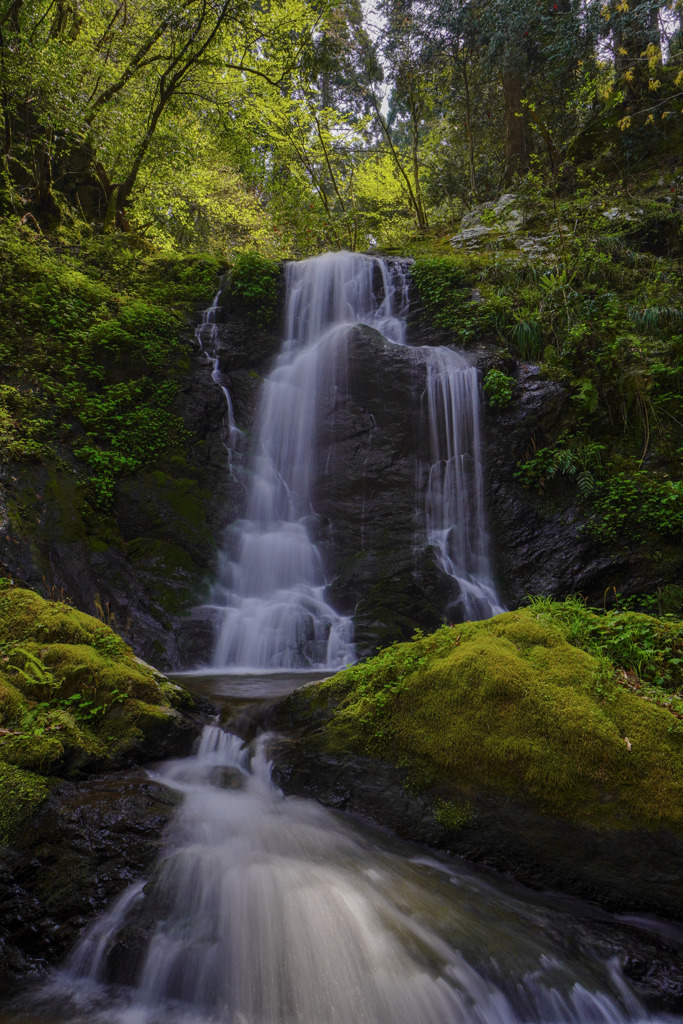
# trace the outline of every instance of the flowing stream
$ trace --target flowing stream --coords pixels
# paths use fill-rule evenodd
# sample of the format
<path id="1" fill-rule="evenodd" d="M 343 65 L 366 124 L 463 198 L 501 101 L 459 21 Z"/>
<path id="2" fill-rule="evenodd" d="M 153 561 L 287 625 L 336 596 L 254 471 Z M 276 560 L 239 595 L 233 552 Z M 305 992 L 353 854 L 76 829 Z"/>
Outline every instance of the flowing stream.
<path id="1" fill-rule="evenodd" d="M 540 897 L 358 826 L 308 800 L 283 796 L 270 780 L 265 736 L 249 747 L 217 726 L 206 726 L 195 756 L 163 764 L 155 775 L 185 798 L 167 837 L 166 848 L 148 879 L 134 884 L 86 932 L 64 967 L 0 1021 L 84 1024 L 496 1024 L 620 1024 L 653 1020 L 635 998 L 615 964 L 593 954 L 575 909 Z"/>
<path id="2" fill-rule="evenodd" d="M 64 966 L 0 1014 L 0 1024 L 505 1024 L 638 1024 L 666 1019 L 649 1016 L 584 919 L 600 912 L 546 897 L 395 840 L 302 798 L 284 797 L 270 778 L 267 735 L 248 744 L 216 725 L 206 725 L 194 756 L 161 764 L 153 775 L 183 797 L 150 876 L 134 884 L 86 931 Z M 246 519 L 237 528 L 237 552 L 226 583 L 226 607 L 215 661 L 280 669 L 280 677 L 200 676 L 198 689 L 219 699 L 243 700 L 283 694 L 297 683 L 282 669 L 337 664 L 353 656 L 350 622 L 326 603 L 324 566 L 306 525 L 314 486 L 311 453 L 315 439 L 318 390 L 334 386 L 349 326 L 360 320 L 378 329 L 394 344 L 404 344 L 405 275 L 379 260 L 340 254 L 288 266 L 287 340 L 264 388 L 258 422 L 258 450 Z M 415 349 L 426 370 L 424 395 L 430 447 L 424 515 L 424 541 L 433 545 L 442 568 L 454 583 L 454 614 L 484 616 L 501 610 L 492 580 L 485 527 L 476 370 L 453 350 Z M 198 335 L 212 359 L 215 302 Z"/>
<path id="3" fill-rule="evenodd" d="M 327 579 L 320 551 L 309 532 L 316 478 L 316 441 L 322 393 L 334 392 L 345 369 L 349 331 L 360 322 L 379 331 L 393 344 L 404 345 L 408 294 L 408 279 L 400 264 L 342 251 L 287 265 L 284 339 L 279 357 L 263 385 L 255 429 L 256 443 L 245 519 L 234 525 L 231 538 L 233 553 L 220 586 L 221 621 L 213 657 L 214 667 L 285 668 L 337 668 L 354 659 L 351 619 L 336 612 L 325 597 Z M 416 505 L 424 504 L 425 531 L 421 543 L 433 545 L 439 566 L 452 583 L 453 597 L 446 614 L 457 619 L 488 617 L 503 610 L 494 588 L 485 515 L 477 369 L 452 349 L 421 347 L 411 351 L 427 368 L 426 409 L 430 446 L 426 496 L 416 496 Z"/>

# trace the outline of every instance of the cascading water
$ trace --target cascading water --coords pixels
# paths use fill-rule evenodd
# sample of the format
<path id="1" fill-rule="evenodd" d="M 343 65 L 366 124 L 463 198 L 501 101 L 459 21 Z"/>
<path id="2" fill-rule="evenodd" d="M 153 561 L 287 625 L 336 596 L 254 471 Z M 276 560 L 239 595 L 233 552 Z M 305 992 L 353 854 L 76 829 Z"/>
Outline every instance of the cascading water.
<path id="1" fill-rule="evenodd" d="M 219 364 L 219 344 L 217 319 L 221 306 L 221 301 L 225 279 L 221 279 L 220 287 L 214 296 L 211 305 L 203 311 L 201 321 L 195 331 L 195 338 L 201 350 L 211 364 L 212 369 L 211 378 L 220 386 L 226 400 L 227 412 L 224 442 L 229 454 L 242 447 L 243 433 L 237 426 L 235 422 L 232 400 L 228 389 L 223 382 Z M 232 464 L 229 470 L 232 474 Z"/>
<path id="2" fill-rule="evenodd" d="M 286 266 L 285 338 L 280 354 L 262 389 L 256 428 L 256 453 L 245 520 L 236 524 L 233 530 L 236 552 L 227 569 L 223 593 L 225 603 L 213 660 L 215 666 L 243 666 L 253 668 L 336 668 L 354 659 L 351 619 L 337 613 L 325 599 L 326 578 L 320 551 L 310 536 L 307 521 L 312 516 L 316 466 L 316 437 L 320 394 L 334 390 L 345 356 L 345 344 L 349 329 L 360 322 L 373 327 L 398 344 L 403 340 L 404 322 L 395 312 L 396 290 L 384 261 L 346 253 L 337 253 Z"/>
<path id="3" fill-rule="evenodd" d="M 430 462 L 425 500 L 427 539 L 435 551 L 440 568 L 453 582 L 453 597 L 446 611 L 447 616 L 455 620 L 488 618 L 504 610 L 496 593 L 491 567 L 490 548 L 486 525 L 481 429 L 480 394 L 477 368 L 469 364 L 464 356 L 450 349 L 421 347 L 420 351 L 427 364 L 427 409 L 430 443 Z"/>
<path id="4" fill-rule="evenodd" d="M 585 951 L 586 933 L 567 910 L 477 876 L 462 865 L 446 863 L 366 832 L 310 801 L 284 797 L 271 782 L 262 739 L 252 754 L 236 737 L 208 725 L 195 756 L 160 766 L 157 777 L 184 796 L 164 852 L 147 883 L 136 883 L 84 936 L 65 965 L 33 998 L 21 997 L 21 1014 L 2 1020 L 60 1022 L 72 1024 L 485 1024 L 625 1024 L 650 1020 L 616 967 Z"/>
<path id="5" fill-rule="evenodd" d="M 213 657 L 214 667 L 268 668 L 336 668 L 354 659 L 351 619 L 337 613 L 325 598 L 326 578 L 321 552 L 309 532 L 319 460 L 316 443 L 321 395 L 333 393 L 348 370 L 346 345 L 350 330 L 359 322 L 378 330 L 393 344 L 404 345 L 408 294 L 408 279 L 399 264 L 342 251 L 286 266 L 285 338 L 280 354 L 263 387 L 257 416 L 255 453 L 246 517 L 232 527 L 233 558 L 228 559 L 219 597 L 220 625 Z M 451 349 L 422 347 L 410 349 L 427 374 L 426 390 L 430 448 L 425 505 L 426 543 L 433 546 L 442 572 L 452 580 L 453 597 L 446 613 L 453 618 L 484 618 L 503 610 L 493 583 L 485 521 L 477 370 Z"/>

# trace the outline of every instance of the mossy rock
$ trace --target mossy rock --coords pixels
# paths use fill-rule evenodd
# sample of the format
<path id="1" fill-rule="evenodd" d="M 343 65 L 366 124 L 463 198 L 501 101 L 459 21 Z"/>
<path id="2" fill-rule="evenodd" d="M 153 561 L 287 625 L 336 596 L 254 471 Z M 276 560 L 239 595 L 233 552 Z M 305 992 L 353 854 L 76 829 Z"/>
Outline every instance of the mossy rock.
<path id="1" fill-rule="evenodd" d="M 52 781 L 37 774 L 0 761 L 0 792 L 2 796 L 0 800 L 0 845 L 5 845 L 10 842 L 21 826 L 26 823 L 49 794 Z"/>
<path id="2" fill-rule="evenodd" d="M 347 746 L 360 753 L 429 764 L 440 788 L 458 795 L 478 792 L 501 793 L 528 801 L 536 810 L 597 828 L 668 827 L 683 834 L 683 738 L 671 713 L 620 686 L 603 686 L 603 667 L 596 657 L 570 644 L 555 626 L 537 620 L 531 610 L 523 609 L 482 622 L 444 628 L 430 638 L 394 649 L 396 660 L 415 658 L 424 663 L 397 680 L 391 672 L 385 680 L 382 656 L 364 667 L 347 670 L 350 678 L 359 680 L 351 686 L 326 727 L 327 745 L 338 750 Z M 345 672 L 320 686 L 321 695 L 344 685 Z"/>
<path id="3" fill-rule="evenodd" d="M 442 627 L 434 634 L 388 648 L 373 659 L 292 693 L 271 716 L 268 727 L 291 732 L 274 754 L 276 780 L 286 791 L 309 794 L 331 805 L 367 815 L 405 837 L 439 845 L 514 874 L 529 884 L 562 889 L 618 909 L 632 908 L 683 917 L 683 732 L 672 710 L 654 703 L 647 688 L 633 693 L 616 665 L 570 642 L 563 627 L 531 608 L 503 614 L 487 621 Z M 638 615 L 638 627 L 669 628 L 669 624 Z"/>
<path id="4" fill-rule="evenodd" d="M 192 707 L 192 699 L 176 684 L 136 657 L 126 643 L 105 623 L 64 604 L 45 600 L 29 590 L 9 589 L 0 594 L 0 649 L 3 655 L 0 674 L 0 764 L 44 775 L 67 777 L 86 770 L 102 769 L 149 757 L 159 757 L 188 747 L 195 728 L 181 712 Z"/>

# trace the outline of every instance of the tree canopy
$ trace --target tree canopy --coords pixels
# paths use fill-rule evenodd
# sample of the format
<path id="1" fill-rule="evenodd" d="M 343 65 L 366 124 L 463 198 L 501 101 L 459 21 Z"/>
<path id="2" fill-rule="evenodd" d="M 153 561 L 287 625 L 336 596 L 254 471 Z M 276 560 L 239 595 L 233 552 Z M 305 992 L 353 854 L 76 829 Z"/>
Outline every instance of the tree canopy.
<path id="1" fill-rule="evenodd" d="M 0 192 L 1 207 L 39 228 L 74 216 L 104 229 L 145 233 L 162 246 L 224 250 L 247 247 L 288 254 L 390 243 L 409 231 L 454 223 L 462 212 L 533 172 L 562 183 L 583 163 L 626 179 L 656 151 L 672 174 L 678 166 L 683 98 L 682 3 L 625 0 L 382 0 L 366 12 L 356 0 L 48 0 L 4 0 L 0 8 L 0 104 L 3 121 Z"/>

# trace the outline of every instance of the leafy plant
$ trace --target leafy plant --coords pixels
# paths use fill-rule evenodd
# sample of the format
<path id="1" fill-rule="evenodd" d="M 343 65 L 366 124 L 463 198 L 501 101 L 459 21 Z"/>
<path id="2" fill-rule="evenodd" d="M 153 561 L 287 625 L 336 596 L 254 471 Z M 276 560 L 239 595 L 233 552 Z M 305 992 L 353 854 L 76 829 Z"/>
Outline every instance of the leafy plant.
<path id="1" fill-rule="evenodd" d="M 514 475 L 526 487 L 536 487 L 542 491 L 547 482 L 558 475 L 575 480 L 581 497 L 588 497 L 596 488 L 598 475 L 602 468 L 602 459 L 606 445 L 581 437 L 563 434 L 552 448 L 546 447 L 536 450 L 530 458 L 524 462 L 520 462 Z"/>
<path id="2" fill-rule="evenodd" d="M 561 602 L 546 597 L 529 597 L 530 605 L 538 617 L 558 624 L 569 642 L 595 655 L 608 658 L 613 668 L 613 675 L 618 670 L 634 673 L 638 682 L 677 692 L 683 688 L 683 623 L 628 611 L 614 610 L 601 611 L 587 607 L 585 600 L 577 594 Z M 621 676 L 618 681 L 624 683 Z"/>
<path id="3" fill-rule="evenodd" d="M 278 287 L 280 275 L 280 267 L 277 261 L 266 258 L 255 252 L 242 252 L 237 255 L 228 279 L 228 294 L 231 301 L 245 308 L 248 315 L 260 326 L 264 326 L 274 317 L 278 296 Z"/>
<path id="4" fill-rule="evenodd" d="M 492 407 L 504 407 L 511 401 L 515 385 L 515 379 L 492 367 L 486 374 L 484 378 L 483 385 L 484 390 L 488 397 L 489 403 Z"/>
<path id="5" fill-rule="evenodd" d="M 596 513 L 588 526 L 590 533 L 599 540 L 609 542 L 624 540 L 630 543 L 635 539 L 656 534 L 663 537 L 677 538 L 683 534 L 683 481 L 656 480 L 643 469 L 617 472 L 596 485 L 595 505 Z"/>

